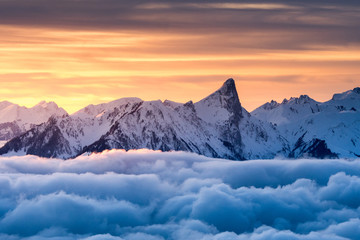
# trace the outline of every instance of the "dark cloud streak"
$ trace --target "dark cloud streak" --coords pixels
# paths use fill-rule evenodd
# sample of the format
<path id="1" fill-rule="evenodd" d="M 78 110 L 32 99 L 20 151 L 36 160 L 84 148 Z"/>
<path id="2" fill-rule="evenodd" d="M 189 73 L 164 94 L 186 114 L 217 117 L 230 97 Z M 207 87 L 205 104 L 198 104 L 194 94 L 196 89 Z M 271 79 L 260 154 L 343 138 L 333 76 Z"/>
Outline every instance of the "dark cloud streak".
<path id="1" fill-rule="evenodd" d="M 78 30 L 138 31 L 143 32 L 191 33 L 202 34 L 206 36 L 219 35 L 225 38 L 229 35 L 241 41 L 241 37 L 235 35 L 251 36 L 251 33 L 259 33 L 264 42 L 256 44 L 255 48 L 299 48 L 318 44 L 343 45 L 359 42 L 360 34 L 358 30 L 360 26 L 360 4 L 355 1 L 338 2 L 334 1 L 271 1 L 242 2 L 241 4 L 251 4 L 251 8 L 241 8 L 221 7 L 220 1 L 192 1 L 184 3 L 170 3 L 166 1 L 149 2 L 145 1 L 119 1 L 111 0 L 71 1 L 19 0 L 17 1 L 0 1 L 0 23 L 4 25 L 31 26 L 50 28 L 60 28 Z M 260 6 L 271 4 L 270 9 L 256 8 L 256 3 Z M 226 1 L 230 4 L 240 4 L 236 1 Z M 285 7 L 283 8 L 271 7 L 277 4 Z M 266 42 L 274 37 L 275 42 Z M 280 40 L 285 38 L 285 42 Z"/>

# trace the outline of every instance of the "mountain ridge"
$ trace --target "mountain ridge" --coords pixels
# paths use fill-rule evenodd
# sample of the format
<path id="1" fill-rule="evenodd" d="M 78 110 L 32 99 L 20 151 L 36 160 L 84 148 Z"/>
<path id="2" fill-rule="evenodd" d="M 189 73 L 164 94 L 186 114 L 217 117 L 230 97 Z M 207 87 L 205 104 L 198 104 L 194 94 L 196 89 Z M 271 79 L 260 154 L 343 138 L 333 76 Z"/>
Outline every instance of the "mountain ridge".
<path id="1" fill-rule="evenodd" d="M 276 147 L 271 140 L 278 137 L 276 130 L 272 128 L 270 124 L 262 123 L 255 119 L 241 106 L 233 79 L 228 79 L 218 90 L 196 103 L 190 101 L 184 104 L 167 101 L 144 101 L 138 98 L 120 99 L 106 104 L 90 105 L 73 114 L 57 117 L 32 129 L 24 134 L 9 141 L 0 150 L 0 154 L 34 154 L 49 157 L 71 158 L 88 151 L 102 151 L 106 149 L 117 148 L 129 149 L 136 148 L 147 148 L 165 151 L 174 150 L 188 151 L 213 157 L 242 160 L 250 157 L 269 158 L 273 157 L 282 150 L 282 146 Z M 243 139 L 250 141 L 256 148 L 245 148 Z M 242 131 L 247 126 L 253 128 L 257 133 Z M 55 149 L 51 142 L 58 145 L 60 149 Z M 264 145 L 269 147 L 263 148 Z"/>
<path id="2" fill-rule="evenodd" d="M 119 148 L 123 149 L 146 148 L 165 151 L 188 151 L 212 157 L 239 160 L 264 158 L 269 159 L 279 156 L 293 158 L 308 157 L 319 158 L 358 157 L 360 153 L 360 130 L 358 126 L 360 122 L 360 90 L 355 89 L 339 94 L 334 94 L 333 99 L 326 102 L 318 102 L 306 95 L 301 95 L 296 98 L 284 99 L 281 104 L 273 101 L 264 104 L 250 113 L 241 106 L 234 79 L 230 78 L 224 82 L 220 88 L 198 102 L 177 103 L 169 100 L 145 101 L 138 98 L 122 98 L 111 102 L 94 105 L 91 104 L 70 115 L 66 114 L 51 116 L 48 121 L 35 126 L 8 141 L 0 150 L 0 154 L 13 155 L 35 154 L 44 157 L 56 157 L 66 159 L 90 152 L 100 152 L 107 149 Z M 41 102 L 35 106 L 52 105 Z"/>
<path id="3" fill-rule="evenodd" d="M 309 155 L 310 149 L 316 146 L 322 153 L 324 157 L 342 157 L 355 158 L 359 156 L 360 152 L 360 112 L 357 110 L 360 109 L 360 88 L 353 88 L 355 89 L 340 93 L 334 94 L 331 100 L 323 102 L 318 102 L 308 97 L 301 97 L 307 101 L 300 101 L 298 97 L 288 101 L 284 101 L 273 108 L 268 107 L 269 103 L 263 105 L 251 112 L 253 116 L 276 125 L 281 135 L 288 140 L 290 145 L 295 146 L 288 156 L 296 158 L 309 156 L 318 158 L 318 153 Z"/>
<path id="4" fill-rule="evenodd" d="M 0 140 L 8 140 L 18 136 L 32 128 L 37 125 L 47 121 L 53 115 L 57 116 L 68 115 L 68 113 L 64 109 L 60 107 L 54 102 L 50 102 L 42 101 L 32 107 L 28 108 L 27 107 L 12 103 L 8 101 L 2 101 L 0 104 Z"/>

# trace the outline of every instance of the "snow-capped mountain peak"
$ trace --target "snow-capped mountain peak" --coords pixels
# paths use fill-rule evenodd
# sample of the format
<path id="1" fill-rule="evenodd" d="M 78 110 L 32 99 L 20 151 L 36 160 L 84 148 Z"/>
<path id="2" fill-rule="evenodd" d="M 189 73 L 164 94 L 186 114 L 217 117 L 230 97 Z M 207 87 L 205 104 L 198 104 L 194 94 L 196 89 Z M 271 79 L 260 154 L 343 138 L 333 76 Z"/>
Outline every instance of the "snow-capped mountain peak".
<path id="1" fill-rule="evenodd" d="M 360 99 L 360 87 L 358 87 L 351 90 L 341 93 L 334 94 L 331 100 L 336 101 L 348 99 L 353 100 Z"/>
<path id="2" fill-rule="evenodd" d="M 354 92 L 358 94 L 360 94 L 360 87 L 357 87 L 353 89 L 353 93 Z"/>
<path id="3" fill-rule="evenodd" d="M 326 105 L 328 110 L 337 111 L 360 111 L 360 88 L 358 87 L 357 87 L 352 90 L 346 91 L 342 93 L 338 93 L 333 95 L 332 99 L 324 103 L 324 105 Z"/>
<path id="4" fill-rule="evenodd" d="M 200 101 L 195 103 L 189 100 L 186 104 L 177 103 L 167 100 L 163 102 L 159 100 L 155 101 L 143 101 L 137 98 L 120 99 L 112 102 L 96 105 L 90 105 L 74 114 L 69 116 L 55 117 L 47 122 L 8 142 L 0 151 L 2 153 L 12 154 L 23 153 L 40 155 L 46 157 L 56 157 L 67 158 L 76 156 L 85 152 L 101 151 L 114 148 L 130 149 L 137 148 L 147 148 L 166 151 L 173 150 L 191 151 L 208 156 L 232 159 L 263 158 L 271 158 L 281 151 L 284 145 L 275 145 L 278 134 L 268 123 L 264 123 L 251 117 L 249 113 L 241 107 L 234 80 L 229 78 L 217 91 Z"/>
<path id="5" fill-rule="evenodd" d="M 281 104 L 280 104 L 275 101 L 268 102 L 251 112 L 251 114 L 259 119 L 278 125 L 288 123 L 296 120 L 308 114 L 312 113 L 319 112 L 319 102 L 318 102 L 311 98 L 307 95 L 301 95 L 298 97 L 292 97 L 288 100 L 289 99 L 284 99 Z"/>
<path id="6" fill-rule="evenodd" d="M 37 112 L 37 113 L 42 114 L 48 115 L 48 114 L 60 116 L 62 115 L 66 115 L 67 113 L 64 109 L 59 107 L 56 103 L 52 101 L 48 102 L 44 101 L 42 101 L 40 102 L 30 109 Z M 47 114 L 44 113 L 46 112 Z"/>
<path id="7" fill-rule="evenodd" d="M 84 118 L 92 118 L 103 114 L 107 112 L 111 112 L 115 110 L 114 109 L 123 105 L 130 104 L 139 103 L 143 101 L 139 98 L 134 97 L 130 98 L 123 98 L 112 101 L 107 103 L 103 103 L 95 105 L 91 104 L 80 110 L 72 114 L 73 117 Z"/>
<path id="8" fill-rule="evenodd" d="M 208 105 L 213 105 L 213 106 L 225 108 L 232 111 L 236 112 L 241 110 L 241 106 L 236 89 L 235 82 L 232 78 L 231 78 L 224 82 L 224 83 L 221 88 L 220 88 L 216 91 L 205 98 L 199 101 L 199 103 L 205 103 Z"/>
<path id="9" fill-rule="evenodd" d="M 164 101 L 164 105 L 170 107 L 174 109 L 181 106 L 182 105 L 184 104 L 180 103 L 165 99 L 167 100 Z"/>
<path id="10" fill-rule="evenodd" d="M 47 108 L 49 104 L 53 103 L 55 102 L 49 102 L 49 103 L 43 100 L 44 101 L 41 101 L 33 107 L 38 107 L 38 106 L 43 108 Z"/>
<path id="11" fill-rule="evenodd" d="M 0 110 L 1 110 L 11 105 L 15 105 L 12 103 L 7 101 L 4 101 L 0 102 Z"/>
<path id="12" fill-rule="evenodd" d="M 314 100 L 306 95 L 302 95 L 298 98 L 290 98 L 274 108 L 268 108 L 266 104 L 254 110 L 251 114 L 260 119 L 276 124 L 278 129 L 283 137 L 289 141 L 290 145 L 294 146 L 289 156 L 294 157 L 310 156 L 311 157 L 336 157 L 353 157 L 360 156 L 360 98 L 360 88 L 356 88 L 342 93 L 335 94 L 331 100 L 322 103 Z"/>
<path id="13" fill-rule="evenodd" d="M 291 97 L 289 100 L 285 98 L 282 103 L 283 104 L 300 104 L 298 105 L 313 103 L 318 103 L 318 102 L 311 98 L 307 95 L 301 95 L 298 97 Z"/>
<path id="14" fill-rule="evenodd" d="M 250 115 L 246 110 L 242 108 L 237 92 L 234 79 L 230 78 L 216 91 L 205 98 L 194 104 L 198 114 L 200 118 L 205 121 L 213 123 L 218 122 L 220 123 L 232 117 L 234 121 L 239 122 L 242 117 Z"/>
<path id="15" fill-rule="evenodd" d="M 275 108 L 279 106 L 280 105 L 277 101 L 273 100 L 270 101 L 272 102 L 268 102 L 261 106 L 261 108 L 265 109 L 266 110 L 270 110 Z"/>
<path id="16" fill-rule="evenodd" d="M 46 122 L 52 115 L 58 116 L 67 115 L 67 112 L 63 109 L 58 107 L 56 103 L 52 102 L 48 102 L 42 101 L 34 106 L 29 108 L 5 101 L 0 103 L 0 140 L 8 140 L 14 137 L 19 135 L 24 132 L 29 130 L 36 125 Z"/>
<path id="17" fill-rule="evenodd" d="M 334 96 L 332 100 L 323 103 L 318 102 L 306 95 L 286 99 L 281 103 L 274 101 L 266 103 L 249 114 L 241 105 L 234 80 L 229 78 L 218 90 L 198 102 L 177 103 L 169 100 L 144 101 L 138 98 L 123 98 L 107 103 L 88 106 L 71 115 L 63 114 L 55 103 L 42 102 L 31 108 L 30 116 L 43 116 L 44 112 L 49 114 L 56 109 L 57 115 L 53 115 L 45 124 L 31 126 L 30 130 L 11 140 L 0 149 L 0 154 L 33 154 L 46 157 L 70 158 L 86 152 L 102 151 L 106 149 L 119 148 L 123 149 L 146 148 L 165 151 L 174 150 L 189 151 L 209 156 L 240 160 L 244 159 L 271 158 L 277 155 L 288 157 L 314 157 L 318 158 L 351 157 L 360 156 L 360 87 Z M 30 109 L 2 101 L 0 105 L 0 113 L 7 117 L 15 115 L 17 120 L 12 123 L 5 123 L 7 128 L 21 132 L 20 126 L 10 125 L 19 123 L 28 118 L 18 115 Z"/>

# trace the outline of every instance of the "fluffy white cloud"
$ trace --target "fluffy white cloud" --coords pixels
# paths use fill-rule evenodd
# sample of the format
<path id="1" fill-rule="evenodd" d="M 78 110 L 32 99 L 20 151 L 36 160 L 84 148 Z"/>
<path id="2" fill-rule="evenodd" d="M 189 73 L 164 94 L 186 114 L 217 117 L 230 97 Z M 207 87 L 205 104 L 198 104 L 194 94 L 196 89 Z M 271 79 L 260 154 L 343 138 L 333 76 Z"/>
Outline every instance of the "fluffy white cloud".
<path id="1" fill-rule="evenodd" d="M 177 152 L 163 152 L 146 150 L 128 151 L 112 150 L 105 153 L 79 157 L 71 160 L 45 159 L 32 156 L 0 158 L 0 238 L 12 240 L 23 239 L 85 239 L 89 240 L 104 239 L 114 240 L 161 239 L 326 239 L 357 239 L 360 234 L 360 165 L 359 161 L 337 160 L 257 160 L 240 162 L 208 158 L 191 153 Z"/>

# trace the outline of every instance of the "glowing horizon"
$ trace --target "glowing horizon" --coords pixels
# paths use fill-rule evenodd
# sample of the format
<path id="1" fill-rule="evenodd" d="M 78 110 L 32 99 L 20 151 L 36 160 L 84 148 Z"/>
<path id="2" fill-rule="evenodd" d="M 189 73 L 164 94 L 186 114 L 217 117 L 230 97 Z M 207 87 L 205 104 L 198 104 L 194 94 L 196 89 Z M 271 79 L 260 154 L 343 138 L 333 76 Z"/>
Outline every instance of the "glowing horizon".
<path id="1" fill-rule="evenodd" d="M 230 1 L 220 4 L 215 2 L 167 3 L 129 3 L 111 1 L 112 5 L 104 6 L 98 13 L 98 2 L 90 6 L 67 2 L 55 7 L 40 0 L 29 0 L 27 5 L 41 9 L 40 13 L 28 11 L 14 11 L 23 5 L 4 1 L 0 3 L 0 65 L 0 99 L 30 107 L 43 100 L 53 101 L 70 113 L 74 112 L 88 105 L 106 102 L 125 97 L 138 97 L 144 100 L 168 99 L 179 102 L 198 101 L 219 88 L 226 79 L 235 78 L 241 103 L 249 111 L 271 100 L 283 101 L 282 99 L 306 94 L 318 101 L 328 101 L 334 93 L 341 92 L 360 86 L 360 46 L 358 32 L 360 6 L 356 3 L 345 5 L 332 3 L 327 5 L 318 4 L 272 3 L 238 3 Z M 340 18 L 330 15 L 335 11 L 341 13 Z M 122 12 L 119 16 L 112 8 Z M 1 15 L 2 11 L 10 13 Z M 74 9 L 67 13 L 66 9 Z"/>

